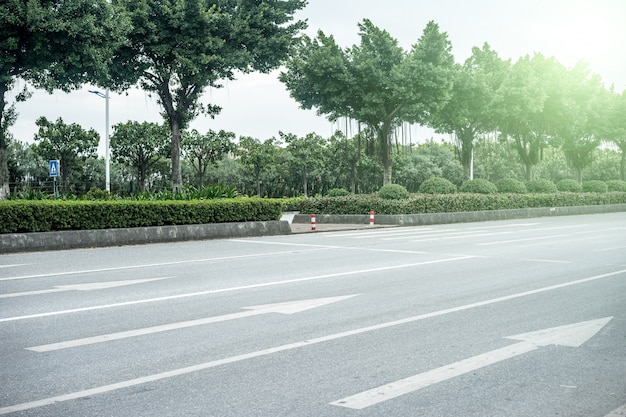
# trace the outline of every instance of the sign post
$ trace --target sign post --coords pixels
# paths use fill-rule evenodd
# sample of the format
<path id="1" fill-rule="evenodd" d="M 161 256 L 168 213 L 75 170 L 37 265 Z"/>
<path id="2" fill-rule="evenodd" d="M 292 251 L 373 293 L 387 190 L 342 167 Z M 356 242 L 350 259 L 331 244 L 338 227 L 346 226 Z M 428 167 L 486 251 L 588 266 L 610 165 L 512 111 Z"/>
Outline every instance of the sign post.
<path id="1" fill-rule="evenodd" d="M 59 198 L 57 179 L 59 176 L 60 164 L 59 160 L 50 160 L 49 163 L 49 176 L 53 178 L 54 184 L 54 192 L 55 198 Z"/>

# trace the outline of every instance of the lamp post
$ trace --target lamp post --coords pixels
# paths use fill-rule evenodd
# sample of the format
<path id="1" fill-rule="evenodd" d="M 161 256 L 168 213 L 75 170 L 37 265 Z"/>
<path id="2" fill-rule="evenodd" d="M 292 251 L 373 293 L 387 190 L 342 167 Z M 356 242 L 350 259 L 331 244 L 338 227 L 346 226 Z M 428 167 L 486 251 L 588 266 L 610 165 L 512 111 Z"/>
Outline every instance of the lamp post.
<path id="1" fill-rule="evenodd" d="M 107 192 L 110 192 L 110 160 L 109 137 L 109 90 L 107 89 L 105 93 L 95 90 L 87 90 L 91 93 L 95 94 L 100 97 L 105 99 L 105 124 L 106 122 L 105 131 L 105 188 Z"/>

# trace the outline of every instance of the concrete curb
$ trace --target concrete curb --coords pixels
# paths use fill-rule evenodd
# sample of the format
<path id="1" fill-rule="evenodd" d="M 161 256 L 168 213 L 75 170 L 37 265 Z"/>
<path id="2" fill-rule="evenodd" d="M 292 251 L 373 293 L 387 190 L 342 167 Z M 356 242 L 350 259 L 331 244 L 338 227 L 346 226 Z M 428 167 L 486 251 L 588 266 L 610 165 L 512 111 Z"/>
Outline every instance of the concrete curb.
<path id="1" fill-rule="evenodd" d="M 626 212 L 626 204 L 617 204 L 613 205 L 583 206 L 568 207 L 536 208 L 502 210 L 446 213 L 435 213 L 404 215 L 375 215 L 375 225 L 393 225 L 402 226 L 459 223 L 514 219 L 574 215 L 594 214 L 618 212 Z M 369 224 L 369 214 L 359 215 L 340 215 L 316 214 L 316 224 L 330 223 L 345 224 Z M 310 223 L 310 214 L 296 214 L 293 219 L 293 223 Z"/>
<path id="2" fill-rule="evenodd" d="M 81 248 L 118 246 L 182 241 L 277 235 L 291 234 L 291 229 L 288 221 L 265 221 L 263 222 L 250 222 L 168 226 L 115 229 L 68 231 L 29 233 L 0 234 L 0 254 L 39 251 L 74 249 Z"/>

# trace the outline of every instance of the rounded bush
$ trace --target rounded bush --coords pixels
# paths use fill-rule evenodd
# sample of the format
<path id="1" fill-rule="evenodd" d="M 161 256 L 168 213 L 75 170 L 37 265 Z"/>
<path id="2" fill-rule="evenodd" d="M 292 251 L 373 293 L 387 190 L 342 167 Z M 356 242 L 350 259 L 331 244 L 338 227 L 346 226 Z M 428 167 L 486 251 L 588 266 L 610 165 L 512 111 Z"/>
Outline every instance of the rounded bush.
<path id="1" fill-rule="evenodd" d="M 430 194 L 454 194 L 457 190 L 456 186 L 451 182 L 445 178 L 435 177 L 431 177 L 422 183 L 419 188 L 419 193 Z"/>
<path id="2" fill-rule="evenodd" d="M 607 188 L 608 186 L 608 191 L 615 192 L 626 192 L 626 181 L 616 180 L 611 180 L 606 182 Z"/>
<path id="3" fill-rule="evenodd" d="M 508 193 L 523 194 L 527 193 L 526 186 L 520 181 L 513 179 L 509 178 L 505 178 L 497 181 L 496 186 L 499 193 Z"/>
<path id="4" fill-rule="evenodd" d="M 327 194 L 328 197 L 337 197 L 346 196 L 350 195 L 350 192 L 342 188 L 332 188 L 334 189 L 330 189 Z"/>
<path id="5" fill-rule="evenodd" d="M 533 193 L 556 193 L 557 189 L 556 185 L 552 181 L 545 179 L 535 179 L 527 182 L 526 185 L 528 192 Z"/>
<path id="6" fill-rule="evenodd" d="M 558 191 L 565 192 L 581 192 L 582 190 L 582 186 L 576 181 L 572 179 L 563 179 L 557 183 L 557 187 Z"/>
<path id="7" fill-rule="evenodd" d="M 494 194 L 498 192 L 496 185 L 489 181 L 485 179 L 472 179 L 464 182 L 460 188 L 460 191 L 465 193 L 486 194 Z"/>
<path id="8" fill-rule="evenodd" d="M 598 180 L 589 180 L 591 181 L 587 181 L 583 182 L 582 190 L 585 192 L 606 193 L 608 191 L 608 187 L 606 183 L 602 181 Z"/>
<path id="9" fill-rule="evenodd" d="M 378 192 L 379 196 L 383 199 L 390 200 L 396 200 L 405 199 L 409 197 L 409 193 L 406 188 L 398 184 L 387 184 L 380 188 Z"/>

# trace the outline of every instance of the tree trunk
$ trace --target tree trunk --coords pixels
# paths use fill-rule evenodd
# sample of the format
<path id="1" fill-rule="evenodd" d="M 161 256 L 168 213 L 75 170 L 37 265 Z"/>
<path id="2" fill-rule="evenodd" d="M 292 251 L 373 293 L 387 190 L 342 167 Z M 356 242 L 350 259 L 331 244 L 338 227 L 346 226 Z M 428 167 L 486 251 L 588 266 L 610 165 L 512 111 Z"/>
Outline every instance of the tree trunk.
<path id="1" fill-rule="evenodd" d="M 5 142 L 2 140 L 0 140 L 0 201 L 8 198 L 10 194 L 9 180 L 8 161 L 8 148 L 1 145 Z"/>
<path id="2" fill-rule="evenodd" d="M 471 129 L 463 129 L 457 133 L 457 141 L 459 149 L 459 153 L 460 161 L 462 165 L 465 178 L 468 179 L 473 179 L 472 176 L 473 166 L 472 168 L 473 160 L 472 161 L 474 133 Z"/>
<path id="3" fill-rule="evenodd" d="M 383 185 L 392 184 L 392 169 L 393 165 L 391 139 L 391 126 L 385 122 L 379 131 L 379 140 L 381 145 L 382 159 L 384 171 L 383 181 Z"/>
<path id="4" fill-rule="evenodd" d="M 621 152 L 620 171 L 620 176 L 622 181 L 626 181 L 626 149 L 622 147 Z"/>
<path id="5" fill-rule="evenodd" d="M 170 122 L 172 138 L 171 139 L 171 152 L 172 174 L 172 191 L 176 194 L 182 192 L 182 177 L 180 157 L 181 129 L 180 123 L 175 117 Z"/>
<path id="6" fill-rule="evenodd" d="M 308 197 L 308 179 L 306 171 L 304 171 L 303 174 L 303 182 L 304 196 L 305 198 Z"/>

